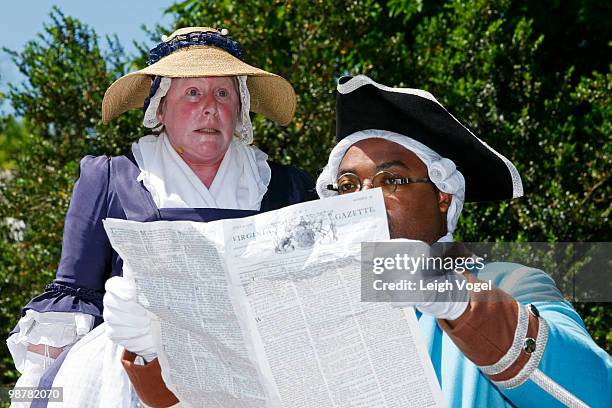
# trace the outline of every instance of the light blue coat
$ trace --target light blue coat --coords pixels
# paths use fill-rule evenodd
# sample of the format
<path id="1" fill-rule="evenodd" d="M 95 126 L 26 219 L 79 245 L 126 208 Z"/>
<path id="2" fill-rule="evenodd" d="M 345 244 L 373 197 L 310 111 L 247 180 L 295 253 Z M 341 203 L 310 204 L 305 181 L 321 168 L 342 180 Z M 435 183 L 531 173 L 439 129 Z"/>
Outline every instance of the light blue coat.
<path id="1" fill-rule="evenodd" d="M 542 299 L 558 299 L 559 293 L 552 279 L 541 271 L 513 263 L 497 262 L 488 264 L 476 274 L 482 280 L 492 280 L 493 284 L 510 294 L 522 304 L 534 303 L 540 313 L 541 319 L 545 319 L 549 327 L 549 334 L 544 353 L 538 367 L 545 375 L 589 406 L 611 408 L 612 404 L 612 359 L 606 352 L 596 345 L 586 330 L 583 322 L 567 300 L 542 301 Z M 471 361 L 467 359 L 438 325 L 435 318 L 417 312 L 420 331 L 429 353 L 447 405 L 454 407 L 501 407 L 505 406 L 532 407 L 553 407 L 564 405 L 529 379 L 514 389 L 500 389 L 487 378 Z"/>

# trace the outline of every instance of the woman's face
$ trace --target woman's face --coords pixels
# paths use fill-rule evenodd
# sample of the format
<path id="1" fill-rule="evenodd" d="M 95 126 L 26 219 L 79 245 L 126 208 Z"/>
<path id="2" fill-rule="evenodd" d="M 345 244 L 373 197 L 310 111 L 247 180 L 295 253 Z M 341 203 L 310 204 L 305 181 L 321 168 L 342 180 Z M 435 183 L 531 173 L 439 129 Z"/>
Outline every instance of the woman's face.
<path id="1" fill-rule="evenodd" d="M 157 114 L 159 122 L 163 124 L 172 146 L 179 152 L 187 163 L 197 165 L 213 165 L 219 163 L 223 158 L 231 142 L 240 109 L 240 101 L 234 77 L 197 77 L 195 78 L 173 78 L 169 89 Z"/>

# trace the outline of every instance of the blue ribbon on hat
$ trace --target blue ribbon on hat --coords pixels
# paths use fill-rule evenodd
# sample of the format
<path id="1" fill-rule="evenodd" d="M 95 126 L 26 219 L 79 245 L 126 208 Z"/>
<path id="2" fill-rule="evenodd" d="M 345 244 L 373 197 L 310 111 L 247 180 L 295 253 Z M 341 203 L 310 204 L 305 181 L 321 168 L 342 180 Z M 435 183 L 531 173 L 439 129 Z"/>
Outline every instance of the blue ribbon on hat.
<path id="1" fill-rule="evenodd" d="M 150 50 L 148 65 L 154 64 L 164 57 L 179 49 L 196 45 L 207 45 L 221 48 L 235 57 L 242 60 L 243 50 L 241 45 L 236 41 L 230 37 L 217 32 L 211 31 L 204 32 L 198 31 L 175 36 L 171 40 L 161 43 L 154 48 Z"/>

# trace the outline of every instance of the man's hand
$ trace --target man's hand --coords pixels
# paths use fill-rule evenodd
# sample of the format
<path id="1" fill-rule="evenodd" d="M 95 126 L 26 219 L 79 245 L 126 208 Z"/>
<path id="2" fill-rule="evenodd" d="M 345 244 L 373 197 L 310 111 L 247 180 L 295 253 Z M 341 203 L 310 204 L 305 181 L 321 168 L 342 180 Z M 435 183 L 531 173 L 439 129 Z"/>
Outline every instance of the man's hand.
<path id="1" fill-rule="evenodd" d="M 423 313 L 439 319 L 452 320 L 458 319 L 468 308 L 470 296 L 465 284 L 467 280 L 462 274 L 451 270 L 428 269 L 422 266 L 408 274 L 404 271 L 395 271 L 388 274 L 388 280 L 398 282 L 403 279 L 408 279 L 412 281 L 417 289 L 409 293 L 392 296 L 393 306 L 400 307 L 413 306 Z M 395 239 L 391 242 L 405 243 L 403 254 L 409 254 L 413 259 L 433 257 L 442 257 L 446 255 L 444 246 L 438 246 L 434 252 L 426 242 L 403 239 Z"/>
<path id="2" fill-rule="evenodd" d="M 148 362 L 157 357 L 155 345 L 151 332 L 151 318 L 146 309 L 137 303 L 135 283 L 132 279 L 121 277 L 113 277 L 107 281 L 105 285 L 106 293 L 103 300 L 104 304 L 103 318 L 107 324 L 106 333 L 112 341 L 123 346 L 129 351 L 141 356 Z"/>

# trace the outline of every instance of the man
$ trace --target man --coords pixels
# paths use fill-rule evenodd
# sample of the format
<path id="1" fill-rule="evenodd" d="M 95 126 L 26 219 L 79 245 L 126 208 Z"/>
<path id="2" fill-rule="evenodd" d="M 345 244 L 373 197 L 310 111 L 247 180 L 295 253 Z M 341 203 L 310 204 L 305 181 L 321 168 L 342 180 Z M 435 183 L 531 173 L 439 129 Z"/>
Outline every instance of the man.
<path id="1" fill-rule="evenodd" d="M 552 280 L 543 272 L 518 265 L 497 262 L 486 265 L 480 270 L 464 276 L 468 281 L 477 282 L 481 276 L 493 276 L 497 287 L 487 294 L 471 292 L 465 301 L 413 303 L 419 310 L 419 329 L 428 349 L 446 400 L 451 406 L 552 406 L 564 404 L 570 406 L 612 406 L 612 362 L 609 356 L 592 341 L 579 317 L 568 302 L 562 300 Z M 507 159 L 476 137 L 439 104 L 431 94 L 420 90 L 388 88 L 364 76 L 340 78 L 337 97 L 337 145 L 330 154 L 328 163 L 317 181 L 317 191 L 321 197 L 353 192 L 364 188 L 383 187 L 391 237 L 421 240 L 429 243 L 450 242 L 464 201 L 488 201 L 520 197 L 523 192 L 521 180 L 517 170 Z"/>
<path id="2" fill-rule="evenodd" d="M 412 303 L 418 308 L 419 328 L 447 402 L 452 406 L 551 406 L 563 404 L 574 406 L 611 406 L 610 387 L 612 376 L 612 363 L 606 353 L 594 344 L 578 316 L 568 303 L 560 300 L 558 291 L 550 278 L 540 271 L 523 267 L 520 272 L 521 281 L 510 284 L 516 277 L 517 264 L 493 263 L 464 277 L 474 283 L 486 274 L 495 276 L 495 302 L 488 302 L 478 293 L 469 293 L 469 297 L 453 302 Z M 331 152 L 328 163 L 317 182 L 317 191 L 321 197 L 350 193 L 364 188 L 383 187 L 391 237 L 418 240 L 429 243 L 450 242 L 464 201 L 498 200 L 522 196 L 522 185 L 518 172 L 509 161 L 477 138 L 457 121 L 428 93 L 418 90 L 387 88 L 363 76 L 340 79 L 337 100 L 337 145 Z M 155 360 L 147 365 L 124 364 L 140 396 L 149 401 L 173 402 L 160 376 L 159 364 Z M 123 303 L 113 290 L 108 290 L 106 299 L 117 311 Z M 108 316 L 107 323 L 112 326 L 120 316 Z"/>

